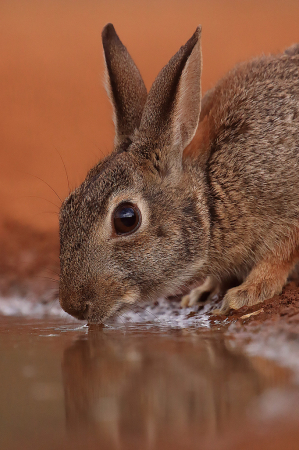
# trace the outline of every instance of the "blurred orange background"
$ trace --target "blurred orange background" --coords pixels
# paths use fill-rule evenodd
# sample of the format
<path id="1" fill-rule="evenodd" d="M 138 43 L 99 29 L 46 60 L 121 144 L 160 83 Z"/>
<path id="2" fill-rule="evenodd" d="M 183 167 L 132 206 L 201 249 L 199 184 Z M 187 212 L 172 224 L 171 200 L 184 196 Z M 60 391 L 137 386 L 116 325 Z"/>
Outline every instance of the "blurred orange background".
<path id="1" fill-rule="evenodd" d="M 203 92 L 213 86 L 217 80 L 237 62 L 262 53 L 279 52 L 299 39 L 299 0 L 200 0 L 129 0 L 125 1 L 115 0 L 0 0 L 0 28 L 1 56 L 0 61 L 1 141 L 0 188 L 1 220 L 13 219 L 43 230 L 54 230 L 58 226 L 57 213 L 60 202 L 47 183 L 55 190 L 62 200 L 68 193 L 68 184 L 60 154 L 64 160 L 72 189 L 83 180 L 88 169 L 113 148 L 113 129 L 110 106 L 103 85 L 103 62 L 101 42 L 101 29 L 108 22 L 112 22 L 139 68 L 148 88 L 161 68 L 191 35 L 199 23 L 203 25 Z"/>

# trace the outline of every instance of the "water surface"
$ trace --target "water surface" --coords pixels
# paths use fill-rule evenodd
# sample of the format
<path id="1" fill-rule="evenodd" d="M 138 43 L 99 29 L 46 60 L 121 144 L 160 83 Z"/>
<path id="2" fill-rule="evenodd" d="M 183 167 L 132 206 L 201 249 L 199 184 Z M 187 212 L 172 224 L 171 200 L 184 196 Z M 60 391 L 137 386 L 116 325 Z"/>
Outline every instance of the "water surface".
<path id="1" fill-rule="evenodd" d="M 130 448 L 147 449 L 200 448 L 230 432 L 260 423 L 260 416 L 267 419 L 267 409 L 276 408 L 275 399 L 280 394 L 287 404 L 287 410 L 281 412 L 289 414 L 289 401 L 298 397 L 298 387 L 293 383 L 291 372 L 266 359 L 246 355 L 242 350 L 234 348 L 233 342 L 224 336 L 221 331 L 196 328 L 177 329 L 157 326 L 150 323 L 112 327 L 89 327 L 62 319 L 35 319 L 2 317 L 0 325 L 0 448 L 12 449 L 71 448 L 125 449 Z"/>

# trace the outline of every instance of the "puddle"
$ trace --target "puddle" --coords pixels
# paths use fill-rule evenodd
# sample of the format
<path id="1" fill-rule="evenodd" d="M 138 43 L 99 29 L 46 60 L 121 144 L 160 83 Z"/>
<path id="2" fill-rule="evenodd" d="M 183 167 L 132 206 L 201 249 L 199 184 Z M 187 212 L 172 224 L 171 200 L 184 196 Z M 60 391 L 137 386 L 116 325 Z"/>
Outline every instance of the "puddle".
<path id="1" fill-rule="evenodd" d="M 247 355 L 219 331 L 205 328 L 167 328 L 148 323 L 88 328 L 84 325 L 64 319 L 39 319 L 0 317 L 0 446 L 6 449 L 66 449 L 70 448 L 103 449 L 143 449 L 244 448 L 231 443 L 232 436 L 245 436 L 249 429 L 251 438 L 255 432 L 261 437 L 267 427 L 285 423 L 290 418 L 299 420 L 299 391 L 292 372 L 265 358 Z M 229 438 L 230 446 L 221 447 Z"/>

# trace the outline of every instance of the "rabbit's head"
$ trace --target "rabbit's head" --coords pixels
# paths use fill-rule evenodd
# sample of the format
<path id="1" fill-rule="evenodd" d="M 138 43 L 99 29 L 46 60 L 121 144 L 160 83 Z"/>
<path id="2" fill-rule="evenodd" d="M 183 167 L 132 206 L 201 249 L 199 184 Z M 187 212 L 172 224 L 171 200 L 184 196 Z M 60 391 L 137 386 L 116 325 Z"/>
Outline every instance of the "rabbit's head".
<path id="1" fill-rule="evenodd" d="M 109 23 L 103 30 L 103 42 L 107 73 L 107 88 L 113 107 L 116 132 L 115 147 L 111 154 L 90 170 L 85 181 L 64 201 L 60 213 L 61 270 L 60 289 L 60 300 L 62 308 L 76 317 L 93 322 L 101 322 L 112 314 L 137 301 L 170 294 L 197 274 L 206 258 L 208 235 L 206 204 L 203 191 L 198 189 L 199 175 L 193 174 L 192 165 L 186 167 L 182 158 L 183 151 L 195 134 L 199 120 L 201 95 L 200 86 L 201 68 L 200 27 L 161 71 L 148 94 L 138 69 L 112 27 Z"/>

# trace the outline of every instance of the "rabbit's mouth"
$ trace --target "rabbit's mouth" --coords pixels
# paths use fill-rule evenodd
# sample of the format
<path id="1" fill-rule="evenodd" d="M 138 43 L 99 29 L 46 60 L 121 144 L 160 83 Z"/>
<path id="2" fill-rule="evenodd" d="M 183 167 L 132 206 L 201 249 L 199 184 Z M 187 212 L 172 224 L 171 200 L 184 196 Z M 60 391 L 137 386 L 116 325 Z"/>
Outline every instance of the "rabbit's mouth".
<path id="1" fill-rule="evenodd" d="M 101 312 L 93 310 L 91 306 L 89 304 L 85 311 L 84 316 L 84 320 L 87 320 L 88 324 L 94 324 L 92 325 L 99 324 L 104 324 L 108 319 L 112 319 L 120 315 L 125 311 L 130 309 L 129 305 L 120 301 L 113 307 L 108 311 L 104 312 Z"/>
<path id="2" fill-rule="evenodd" d="M 88 324 L 101 324 L 105 323 L 108 319 L 112 319 L 121 315 L 123 312 L 131 310 L 132 305 L 139 299 L 139 291 L 134 289 L 130 289 L 126 294 L 114 302 L 108 309 L 101 307 L 102 302 L 100 302 L 97 307 L 97 303 L 94 304 L 90 302 L 87 302 L 86 307 L 83 314 L 84 316 L 84 320 L 87 320 Z"/>

